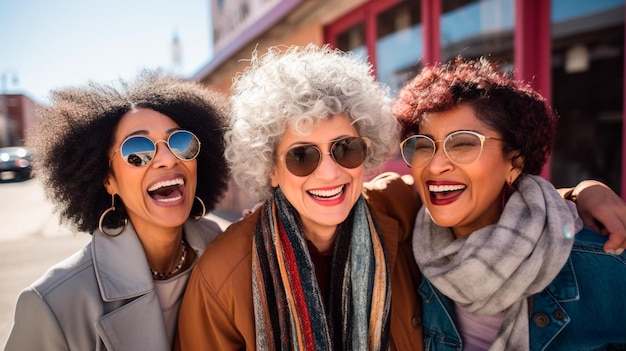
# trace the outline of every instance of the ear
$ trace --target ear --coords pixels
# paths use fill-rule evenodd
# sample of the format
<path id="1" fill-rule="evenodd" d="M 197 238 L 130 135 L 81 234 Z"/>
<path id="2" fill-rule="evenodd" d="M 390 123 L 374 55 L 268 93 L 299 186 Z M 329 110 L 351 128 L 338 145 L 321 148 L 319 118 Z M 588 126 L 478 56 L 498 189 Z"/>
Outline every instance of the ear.
<path id="1" fill-rule="evenodd" d="M 506 181 L 510 186 L 517 179 L 522 172 L 524 161 L 523 157 L 519 155 L 519 151 L 514 151 L 508 154 L 510 169 L 509 167 L 508 173 L 506 177 Z"/>
<path id="2" fill-rule="evenodd" d="M 107 175 L 103 181 L 103 184 L 109 194 L 113 195 L 118 193 L 117 185 L 116 180 L 111 170 L 109 170 L 107 174 Z"/>
<path id="3" fill-rule="evenodd" d="M 279 183 L 278 182 L 277 166 L 275 165 L 274 165 L 270 173 L 270 183 L 273 188 L 278 187 Z"/>

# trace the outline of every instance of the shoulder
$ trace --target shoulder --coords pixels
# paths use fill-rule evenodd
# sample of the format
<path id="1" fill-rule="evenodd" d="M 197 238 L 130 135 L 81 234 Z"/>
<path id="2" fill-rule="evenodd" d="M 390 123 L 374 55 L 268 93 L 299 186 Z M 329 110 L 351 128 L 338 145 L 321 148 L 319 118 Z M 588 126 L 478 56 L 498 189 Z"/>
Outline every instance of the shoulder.
<path id="1" fill-rule="evenodd" d="M 364 195 L 368 200 L 371 199 L 385 198 L 394 197 L 403 193 L 413 192 L 414 179 L 409 175 L 403 175 L 393 172 L 384 172 L 369 181 L 364 183 Z"/>
<path id="2" fill-rule="evenodd" d="M 253 214 L 232 224 L 221 234 L 207 246 L 198 263 L 194 269 L 198 271 L 207 284 L 211 286 L 217 291 L 227 283 L 230 278 L 235 278 L 241 275 L 251 275 L 251 256 L 255 226 L 261 212 L 257 209 Z"/>
<path id="3" fill-rule="evenodd" d="M 626 269 L 626 252 L 619 255 L 604 252 L 603 246 L 607 239 L 608 238 L 586 227 L 576 234 L 574 243 L 570 257 L 573 261 L 574 264 L 583 264 L 590 269 L 595 265 L 616 264 Z"/>
<path id="4" fill-rule="evenodd" d="M 400 227 L 400 232 L 404 234 L 401 239 L 403 239 L 412 232 L 416 216 L 421 204 L 413 185 L 413 178 L 407 175 L 403 176 L 393 172 L 387 172 L 381 174 L 370 181 L 365 183 L 363 194 L 378 221 L 384 220 L 388 218 L 398 223 Z"/>
<path id="5" fill-rule="evenodd" d="M 619 291 L 626 293 L 626 252 L 619 255 L 605 253 L 602 247 L 607 238 L 587 228 L 585 228 L 576 234 L 574 244 L 570 253 L 569 259 L 547 289 L 555 296 L 560 296 L 566 299 L 585 295 L 592 296 L 595 289 L 614 292 Z"/>
<path id="6" fill-rule="evenodd" d="M 396 210 L 399 204 L 400 207 L 409 206 L 409 209 L 414 208 L 418 208 L 421 204 L 414 188 L 413 178 L 408 175 L 401 176 L 397 173 L 391 172 L 385 172 L 372 179 L 371 181 L 364 183 L 363 194 L 366 199 L 372 208 L 380 212 L 388 212 Z"/>
<path id="7" fill-rule="evenodd" d="M 223 232 L 217 223 L 211 220 L 202 217 L 200 220 L 187 220 L 184 225 L 185 236 L 190 245 L 198 252 L 202 254 L 206 246 L 211 242 L 216 239 L 218 235 Z"/>
<path id="8" fill-rule="evenodd" d="M 37 280 L 29 288 L 35 291 L 44 298 L 53 293 L 58 293 L 62 294 L 73 290 L 79 285 L 89 282 L 95 284 L 95 276 L 93 272 L 93 263 L 91 247 L 92 243 L 90 243 L 72 255 L 51 267 Z"/>

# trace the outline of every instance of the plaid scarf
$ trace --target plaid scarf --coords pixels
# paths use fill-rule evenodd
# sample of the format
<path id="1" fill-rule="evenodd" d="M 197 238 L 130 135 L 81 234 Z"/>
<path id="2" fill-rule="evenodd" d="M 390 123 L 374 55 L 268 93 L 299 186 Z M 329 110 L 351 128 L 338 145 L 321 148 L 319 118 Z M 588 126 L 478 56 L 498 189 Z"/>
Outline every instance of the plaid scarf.
<path id="1" fill-rule="evenodd" d="M 529 350 L 528 297 L 541 291 L 548 286 L 560 271 L 568 259 L 574 241 L 573 236 L 583 228 L 574 203 L 562 199 L 551 184 L 539 176 L 521 175 L 518 181 L 518 190 L 509 198 L 497 223 L 480 229 L 465 237 L 456 239 L 449 228 L 437 227 L 423 207 L 418 214 L 413 237 L 413 251 L 418 265 L 423 274 L 436 288 L 466 311 L 478 315 L 491 315 L 505 310 L 505 319 L 490 350 Z"/>
<path id="2" fill-rule="evenodd" d="M 298 213 L 284 196 L 278 187 L 273 197 L 263 205 L 262 213 L 255 231 L 252 258 L 252 278 L 257 350 L 389 350 L 390 305 L 391 293 L 388 269 L 381 239 L 366 202 L 361 196 L 345 221 L 338 226 L 333 255 L 330 294 L 326 310 L 320 291 Z"/>

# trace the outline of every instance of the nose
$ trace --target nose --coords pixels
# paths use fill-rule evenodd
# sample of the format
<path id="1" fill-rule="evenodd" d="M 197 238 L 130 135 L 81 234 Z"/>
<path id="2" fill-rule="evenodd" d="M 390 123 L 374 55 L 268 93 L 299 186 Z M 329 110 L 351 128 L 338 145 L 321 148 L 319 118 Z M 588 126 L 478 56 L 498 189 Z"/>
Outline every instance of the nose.
<path id="1" fill-rule="evenodd" d="M 320 163 L 318 167 L 314 172 L 314 177 L 321 179 L 334 179 L 339 175 L 341 171 L 341 167 L 331 156 L 330 152 L 325 152 L 327 153 L 322 153 Z"/>
<path id="2" fill-rule="evenodd" d="M 435 152 L 431 159 L 428 163 L 427 166 L 431 172 L 435 174 L 445 172 L 453 167 L 452 163 L 445 153 L 442 146 L 440 146 L 435 149 Z"/>
<path id="3" fill-rule="evenodd" d="M 165 140 L 160 140 L 155 143 L 156 150 L 155 153 L 154 158 L 152 162 L 153 167 L 159 168 L 160 167 L 170 167 L 176 164 L 179 160 L 172 152 L 169 148 Z"/>

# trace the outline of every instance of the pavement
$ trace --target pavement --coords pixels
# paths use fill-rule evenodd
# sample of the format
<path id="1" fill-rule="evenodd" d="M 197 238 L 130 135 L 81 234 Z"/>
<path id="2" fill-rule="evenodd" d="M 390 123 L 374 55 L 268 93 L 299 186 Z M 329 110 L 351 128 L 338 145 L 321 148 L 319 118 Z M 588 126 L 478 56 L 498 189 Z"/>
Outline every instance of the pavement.
<path id="1" fill-rule="evenodd" d="M 59 223 L 59 217 L 54 212 L 53 207 L 46 199 L 41 185 L 35 179 L 22 182 L 0 182 L 0 345 L 3 349 L 9 334 L 13 321 L 16 301 L 20 291 L 41 276 L 49 267 L 65 258 L 80 249 L 90 241 L 91 237 L 88 233 L 74 233 L 67 227 Z M 224 229 L 229 225 L 231 221 L 215 214 L 208 214 L 206 217 L 215 221 Z"/>

